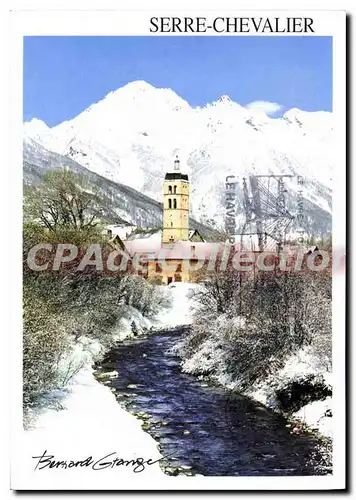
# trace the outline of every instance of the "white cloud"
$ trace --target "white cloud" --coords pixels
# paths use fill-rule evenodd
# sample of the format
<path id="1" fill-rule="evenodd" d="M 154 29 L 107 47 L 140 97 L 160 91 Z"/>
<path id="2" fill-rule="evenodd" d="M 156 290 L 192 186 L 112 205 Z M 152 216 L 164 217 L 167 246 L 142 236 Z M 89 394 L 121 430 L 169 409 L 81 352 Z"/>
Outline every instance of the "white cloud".
<path id="1" fill-rule="evenodd" d="M 277 103 L 266 101 L 254 101 L 246 105 L 246 108 L 256 111 L 260 111 L 266 114 L 267 115 L 272 115 L 274 114 L 283 108 L 283 106 Z"/>

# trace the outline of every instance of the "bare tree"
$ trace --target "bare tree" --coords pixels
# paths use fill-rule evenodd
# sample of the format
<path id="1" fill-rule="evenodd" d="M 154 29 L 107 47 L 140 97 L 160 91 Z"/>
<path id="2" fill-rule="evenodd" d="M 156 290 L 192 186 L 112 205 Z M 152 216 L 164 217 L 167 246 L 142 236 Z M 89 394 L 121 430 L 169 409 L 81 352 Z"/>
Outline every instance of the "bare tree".
<path id="1" fill-rule="evenodd" d="M 45 174 L 43 178 L 44 183 L 39 186 L 30 186 L 25 188 L 24 197 L 24 213 L 25 219 L 36 221 L 51 231 L 56 231 L 59 227 L 73 229 L 87 230 L 95 227 L 99 224 L 104 212 L 104 204 L 98 193 L 88 187 L 85 176 L 74 173 L 66 168 L 62 170 L 50 171 Z"/>

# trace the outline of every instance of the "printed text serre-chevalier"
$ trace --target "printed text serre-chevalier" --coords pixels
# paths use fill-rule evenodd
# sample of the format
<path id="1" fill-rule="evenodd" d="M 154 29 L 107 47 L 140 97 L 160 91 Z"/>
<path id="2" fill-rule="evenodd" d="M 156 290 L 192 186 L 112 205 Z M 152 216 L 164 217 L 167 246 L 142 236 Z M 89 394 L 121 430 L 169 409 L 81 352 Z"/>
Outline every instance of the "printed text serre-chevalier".
<path id="1" fill-rule="evenodd" d="M 259 33 L 263 34 L 276 33 L 314 33 L 313 23 L 313 19 L 309 17 L 275 17 L 271 18 L 267 17 L 219 17 L 209 20 L 205 17 L 151 17 L 149 29 L 150 33 L 204 33 L 208 32 L 223 33 Z"/>

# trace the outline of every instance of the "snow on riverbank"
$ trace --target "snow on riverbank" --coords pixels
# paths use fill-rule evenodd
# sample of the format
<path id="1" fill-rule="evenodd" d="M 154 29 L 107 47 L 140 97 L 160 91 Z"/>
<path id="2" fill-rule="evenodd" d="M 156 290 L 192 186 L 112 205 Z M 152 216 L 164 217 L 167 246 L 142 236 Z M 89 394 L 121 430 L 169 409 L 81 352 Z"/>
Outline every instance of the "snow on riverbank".
<path id="1" fill-rule="evenodd" d="M 313 429 L 317 429 L 322 435 L 332 438 L 333 434 L 333 420 L 331 416 L 332 408 L 332 398 L 328 397 L 323 401 L 315 401 L 305 406 L 295 413 L 294 417 L 306 422 L 309 427 Z"/>
<path id="2" fill-rule="evenodd" d="M 53 455 L 52 460 L 59 461 L 81 461 L 91 457 L 93 463 L 97 462 L 96 470 L 100 470 L 99 474 L 105 474 L 108 479 L 122 480 L 138 478 L 151 481 L 164 475 L 159 465 L 160 454 L 156 443 L 151 436 L 143 431 L 141 427 L 142 422 L 127 412 L 119 405 L 110 389 L 96 380 L 89 362 L 74 378 L 66 389 L 54 391 L 43 400 L 42 409 L 38 408 L 33 414 L 34 424 L 25 431 L 22 445 L 26 462 L 22 468 L 28 475 L 27 480 L 20 479 L 25 484 L 34 484 L 36 488 L 41 488 L 42 481 L 49 487 L 46 479 L 49 469 L 48 467 L 34 475 L 34 469 L 39 459 L 31 458 L 42 456 L 45 451 L 47 455 Z M 59 483 L 63 480 L 68 485 L 68 477 L 74 481 L 73 488 L 87 488 L 87 481 L 93 484 L 95 477 L 101 481 L 102 476 L 98 477 L 93 472 L 92 466 L 69 469 L 60 465 L 55 471 L 55 476 L 51 471 L 51 478 Z M 142 467 L 136 464 L 126 464 L 120 460 L 128 461 L 137 459 L 152 460 L 153 464 L 147 464 Z M 116 466 L 110 466 L 117 457 Z"/>
<path id="3" fill-rule="evenodd" d="M 263 383 L 255 385 L 251 390 L 248 395 L 269 407 L 275 408 L 275 393 L 294 381 L 301 381 L 310 375 L 320 377 L 324 382 L 326 386 L 332 387 L 332 374 L 323 367 L 319 365 L 318 361 L 307 347 L 298 353 L 290 356 L 287 360 L 283 368 L 275 374 L 270 375 Z M 332 408 L 332 398 L 328 397 L 324 400 L 320 400 L 312 402 L 304 406 L 292 415 L 293 418 L 299 419 L 306 423 L 310 428 L 318 430 L 321 434 L 328 437 L 332 437 L 333 429 Z"/>
<path id="4" fill-rule="evenodd" d="M 91 455 L 95 461 L 110 453 L 117 453 L 103 461 L 108 462 L 117 457 L 130 461 L 138 457 L 155 460 L 162 458 L 152 437 L 143 431 L 139 420 L 127 412 L 119 405 L 110 389 L 96 380 L 91 367 L 96 359 L 105 351 L 98 342 L 91 342 L 84 338 L 75 347 L 70 355 L 62 363 L 61 370 L 65 375 L 72 370 L 78 370 L 77 374 L 65 389 L 54 390 L 43 398 L 41 404 L 27 416 L 29 428 L 24 432 L 24 444 L 31 457 L 40 456 L 47 450 L 47 454 L 54 455 L 54 460 L 83 460 Z M 133 335 L 133 324 L 137 335 L 152 328 L 167 328 L 190 324 L 192 319 L 190 294 L 196 285 L 180 283 L 170 287 L 162 287 L 162 291 L 171 298 L 171 308 L 163 309 L 154 319 L 147 319 L 138 311 L 131 307 L 119 322 L 115 336 L 116 342 Z M 139 476 L 147 475 L 151 478 L 164 475 L 157 462 L 146 466 Z M 115 475 L 119 477 L 136 474 L 131 466 L 115 467 Z M 90 475 L 90 467 L 76 469 L 76 475 L 80 470 L 80 477 Z M 66 469 L 58 468 L 57 477 L 61 477 Z M 37 463 L 33 458 L 32 471 Z"/>
<path id="5" fill-rule="evenodd" d="M 128 460 L 140 457 L 157 460 L 161 457 L 158 451 L 155 441 L 141 429 L 141 422 L 121 408 L 110 389 L 95 380 L 93 374 L 93 370 L 89 367 L 85 367 L 74 379 L 67 390 L 58 391 L 57 400 L 64 409 L 59 411 L 47 408 L 39 414 L 34 427 L 29 429 L 26 433 L 27 442 L 34 455 L 40 455 L 46 450 L 58 460 L 70 459 L 81 460 L 89 456 L 99 459 L 110 453 L 115 452 L 121 458 Z M 149 466 L 140 474 L 162 474 L 158 462 Z M 133 472 L 131 467 L 117 467 L 117 474 L 123 474 L 123 470 Z"/>
<path id="6" fill-rule="evenodd" d="M 300 384 L 309 383 L 309 379 L 319 380 L 320 385 L 324 385 L 327 393 L 327 388 L 332 388 L 332 375 L 310 349 L 306 348 L 291 356 L 287 359 L 283 368 L 276 372 L 270 374 L 264 381 L 253 384 L 248 390 L 241 391 L 238 380 L 233 378 L 226 365 L 226 354 L 218 345 L 217 338 L 208 335 L 195 351 L 187 356 L 185 354 L 184 340 L 173 348 L 175 352 L 183 358 L 182 367 L 184 372 L 198 375 L 204 373 L 211 373 L 210 377 L 225 388 L 242 392 L 247 396 L 252 398 L 268 407 L 278 411 L 276 395 L 279 391 L 288 391 L 288 386 L 295 382 Z M 317 430 L 324 436 L 332 437 L 333 422 L 332 415 L 332 398 L 328 397 L 324 400 L 320 400 L 310 403 L 291 415 L 291 417 L 303 421 L 311 428 Z M 189 298 L 191 292 L 199 285 L 185 286 L 175 289 L 174 306 L 170 314 L 178 320 L 183 316 L 192 324 L 192 308 L 194 308 L 193 299 Z M 236 317 L 235 321 L 242 321 Z"/>
<path id="7" fill-rule="evenodd" d="M 141 421 L 125 411 L 117 402 L 114 395 L 109 388 L 95 380 L 92 369 L 88 365 L 74 379 L 68 388 L 52 394 L 52 403 L 56 402 L 57 409 L 45 408 L 37 414 L 35 425 L 24 432 L 21 442 L 21 452 L 15 455 L 14 461 L 22 460 L 14 469 L 22 472 L 18 476 L 12 478 L 12 488 L 20 487 L 25 484 L 27 489 L 80 489 L 131 488 L 134 480 L 134 489 L 140 489 L 155 484 L 155 481 L 165 479 L 159 464 L 161 457 L 155 441 L 141 429 Z M 52 456 L 48 460 L 65 463 L 50 469 L 46 456 Z M 90 462 L 88 466 L 69 466 L 70 462 L 86 461 Z M 59 403 L 63 409 L 58 410 Z M 43 454 L 42 462 L 38 463 Z"/>
<path id="8" fill-rule="evenodd" d="M 153 465 L 146 465 L 142 471 L 139 466 L 134 472 L 134 467 L 122 465 L 114 468 L 115 477 L 122 478 L 143 476 L 151 478 L 164 475 L 157 461 L 161 458 L 157 448 L 157 444 L 150 435 L 143 431 L 141 427 L 142 422 L 127 412 L 118 404 L 114 395 L 108 387 L 94 379 L 92 365 L 105 351 L 99 342 L 82 339 L 67 358 L 61 362 L 60 370 L 64 375 L 63 381 L 68 372 L 77 370 L 78 372 L 64 389 L 57 389 L 45 395 L 36 408 L 29 412 L 26 417 L 26 430 L 24 434 L 24 448 L 29 451 L 24 456 L 32 457 L 41 456 L 47 449 L 47 454 L 54 456 L 53 460 L 60 461 L 64 460 L 73 461 L 83 460 L 91 456 L 94 462 L 111 453 L 115 453 L 101 462 L 109 463 L 116 458 L 126 460 L 134 460 L 141 457 L 146 460 L 156 461 Z M 152 326 L 152 322 L 132 307 L 126 317 L 120 320 L 115 340 L 122 340 L 132 335 L 131 325 L 134 321 L 139 333 Z M 76 467 L 76 481 L 84 476 L 86 481 L 91 479 L 92 467 Z M 60 467 L 56 471 L 56 479 L 60 478 L 67 469 Z M 37 461 L 33 459 L 28 469 L 33 471 Z M 42 480 L 43 475 L 36 475 Z M 113 469 L 107 467 L 108 471 Z"/>
<path id="9" fill-rule="evenodd" d="M 272 374 L 262 383 L 256 384 L 245 394 L 268 407 L 275 409 L 275 392 L 294 380 L 302 379 L 308 375 L 317 375 L 322 377 L 327 385 L 332 386 L 332 375 L 322 367 L 318 365 L 317 359 L 306 348 L 295 355 L 290 356 L 285 365 L 278 373 Z M 165 288 L 166 293 L 170 295 L 172 300 L 172 307 L 168 310 L 163 311 L 158 318 L 159 324 L 163 327 L 173 327 L 191 324 L 194 307 L 194 301 L 191 295 L 200 285 L 184 283 L 175 283 Z M 332 398 L 329 397 L 322 401 L 315 401 L 303 407 L 291 416 L 304 421 L 309 427 L 317 430 L 324 436 L 332 437 L 333 421 L 332 416 Z M 236 383 L 223 373 L 216 378 L 220 384 L 230 389 L 236 389 Z M 190 360 L 186 363 L 186 367 L 194 360 Z"/>
<path id="10" fill-rule="evenodd" d="M 250 389 L 242 392 L 247 396 L 255 400 L 272 409 L 277 410 L 276 397 L 276 392 L 286 388 L 292 381 L 303 381 L 307 376 L 311 375 L 319 377 L 324 381 L 326 386 L 332 387 L 332 374 L 319 365 L 315 357 L 310 353 L 308 349 L 304 349 L 288 358 L 283 368 L 276 373 L 272 373 L 262 382 L 255 383 Z M 325 437 L 332 437 L 333 433 L 332 404 L 332 398 L 328 397 L 324 400 L 320 400 L 309 403 L 296 412 L 289 415 L 293 418 L 303 421 L 311 428 L 316 430 Z M 239 391 L 238 383 L 223 371 L 215 377 L 218 383 L 231 390 Z M 185 364 L 189 371 L 192 360 Z"/>

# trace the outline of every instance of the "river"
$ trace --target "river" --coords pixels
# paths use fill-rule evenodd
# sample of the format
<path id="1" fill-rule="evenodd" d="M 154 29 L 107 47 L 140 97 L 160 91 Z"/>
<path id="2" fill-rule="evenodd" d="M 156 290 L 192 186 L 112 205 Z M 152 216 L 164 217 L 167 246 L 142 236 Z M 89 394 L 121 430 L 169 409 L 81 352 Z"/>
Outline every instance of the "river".
<path id="1" fill-rule="evenodd" d="M 144 420 L 144 429 L 156 439 L 165 458 L 165 471 L 173 475 L 180 473 L 191 475 L 196 474 L 207 476 L 236 476 L 307 475 L 326 474 L 327 470 L 320 466 L 321 458 L 315 438 L 309 435 L 291 435 L 285 419 L 262 405 L 242 395 L 233 395 L 226 389 L 209 385 L 193 376 L 182 373 L 179 358 L 169 352 L 171 348 L 185 332 L 184 327 L 157 333 L 148 337 L 124 341 L 112 350 L 101 364 L 101 371 L 117 370 L 119 376 L 110 382 L 115 391 L 118 402 Z"/>

